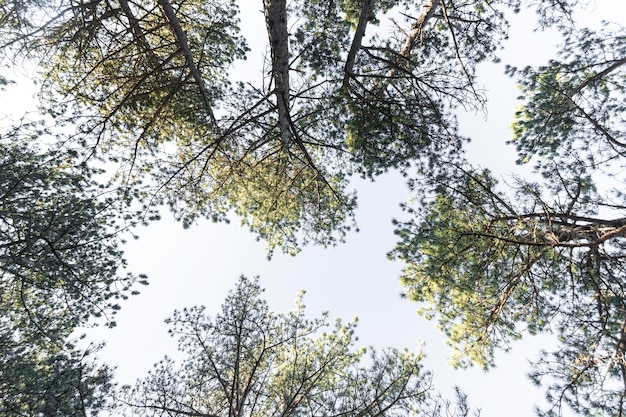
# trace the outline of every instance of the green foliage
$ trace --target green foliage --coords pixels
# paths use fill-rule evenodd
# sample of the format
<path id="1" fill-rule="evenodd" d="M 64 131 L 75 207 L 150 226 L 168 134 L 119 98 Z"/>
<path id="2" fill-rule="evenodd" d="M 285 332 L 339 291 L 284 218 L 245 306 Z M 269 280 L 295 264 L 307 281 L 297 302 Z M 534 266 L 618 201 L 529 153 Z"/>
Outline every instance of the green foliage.
<path id="1" fill-rule="evenodd" d="M 70 154 L 49 150 L 35 151 L 34 146 L 20 139 L 21 131 L 12 132 L 0 141 L 0 220 L 1 224 L 0 259 L 0 282 L 2 289 L 0 302 L 16 326 L 26 332 L 28 328 L 37 333 L 51 334 L 63 337 L 92 316 L 105 316 L 110 325 L 114 324 L 112 316 L 119 307 L 119 300 L 126 298 L 131 286 L 137 281 L 145 283 L 145 278 L 118 274 L 126 267 L 116 234 L 129 219 L 120 218 L 119 206 L 123 203 L 117 194 L 100 187 L 90 178 L 98 172 L 77 164 Z"/>
<path id="2" fill-rule="evenodd" d="M 154 183 L 163 184 L 163 199 L 155 201 L 167 203 L 184 225 L 189 227 L 201 215 L 214 221 L 227 220 L 231 210 L 260 238 L 267 242 L 269 256 L 279 246 L 286 253 L 296 254 L 308 242 L 323 245 L 333 245 L 342 240 L 354 224 L 352 217 L 356 202 L 355 196 L 347 190 L 347 178 L 340 172 L 324 172 L 327 156 L 294 143 L 285 146 L 280 142 L 278 129 L 264 131 L 256 126 L 240 127 L 231 133 L 223 132 L 224 139 L 206 142 L 181 138 L 181 149 L 175 159 L 170 159 L 154 164 Z M 316 106 L 308 115 L 293 123 L 302 124 L 319 123 L 326 111 Z M 261 97 L 256 111 L 266 114 L 269 110 Z M 254 94 L 241 91 L 243 96 L 248 95 L 252 101 L 257 98 Z M 249 105 L 238 101 L 233 106 Z M 249 117 L 266 117 L 252 113 Z M 243 138 L 236 136 L 245 133 Z"/>
<path id="3" fill-rule="evenodd" d="M 382 97 L 370 97 L 366 99 L 346 98 L 342 104 L 352 117 L 347 118 L 344 128 L 347 134 L 345 143 L 352 154 L 354 160 L 358 162 L 358 170 L 363 176 L 372 178 L 392 169 L 399 169 L 404 172 L 414 164 L 423 164 L 416 156 L 428 151 L 429 155 L 424 157 L 427 166 L 446 155 L 460 152 L 463 139 L 448 134 L 457 128 L 454 120 L 447 121 L 442 119 L 442 108 L 431 102 L 424 96 L 421 100 L 409 94 L 406 98 L 398 96 L 388 100 Z M 423 105 L 412 105 L 408 103 L 423 103 Z"/>
<path id="4" fill-rule="evenodd" d="M 436 318 L 456 350 L 451 362 L 456 366 L 467 366 L 473 363 L 485 368 L 493 366 L 493 355 L 496 348 L 507 348 L 510 342 L 521 336 L 516 324 L 522 315 L 529 321 L 529 326 L 540 329 L 547 324 L 541 322 L 544 312 L 539 303 L 531 303 L 528 298 L 529 290 L 533 285 L 533 274 L 531 270 L 543 255 L 541 248 L 521 247 L 511 243 L 523 239 L 529 227 L 515 220 L 515 213 L 511 213 L 509 203 L 493 189 L 496 183 L 488 172 L 468 173 L 460 177 L 457 183 L 442 184 L 434 198 L 424 202 L 416 216 L 422 219 L 418 222 L 397 223 L 397 233 L 401 241 L 392 256 L 412 262 L 404 271 L 401 281 L 411 300 L 425 303 L 419 313 L 430 319 Z"/>
<path id="5" fill-rule="evenodd" d="M 622 415 L 626 386 L 623 271 L 626 201 L 619 173 L 623 171 L 626 52 L 623 29 L 607 24 L 599 31 L 577 28 L 573 16 L 579 1 L 468 0 L 427 2 L 388 0 L 372 3 L 349 0 L 274 2 L 272 10 L 287 21 L 269 19 L 269 6 L 264 9 L 269 38 L 268 59 L 262 61 L 260 82 L 231 83 L 229 70 L 249 52 L 239 32 L 238 8 L 233 0 L 113 1 L 0 1 L 0 48 L 4 65 L 23 59 L 39 64 L 42 106 L 64 129 L 77 128 L 68 145 L 83 157 L 116 164 L 117 180 L 130 186 L 114 196 L 99 195 L 90 178 L 97 173 L 50 153 L 5 145 L 3 224 L 1 305 L 21 332 L 52 335 L 60 340 L 94 314 L 114 311 L 135 278 L 118 278 L 120 253 L 114 242 L 113 202 L 168 205 L 187 227 L 200 216 L 226 222 L 232 212 L 268 245 L 270 255 L 277 247 L 294 254 L 306 243 L 333 245 L 353 227 L 356 197 L 347 185 L 352 174 L 373 178 L 391 169 L 419 172 L 412 186 L 422 207 L 407 209 L 415 218 L 396 224 L 400 242 L 392 255 L 407 263 L 402 279 L 410 298 L 423 304 L 422 314 L 437 320 L 456 350 L 455 365 L 493 366 L 493 354 L 526 333 L 555 332 L 564 347 L 541 358 L 533 377 L 544 385 L 555 414 L 564 403 L 580 413 Z M 242 412 L 240 400 L 274 409 L 295 404 L 293 387 L 302 387 L 326 414 L 343 411 L 356 392 L 371 400 L 372 390 L 359 375 L 378 380 L 358 365 L 359 354 L 350 353 L 346 327 L 339 325 L 330 336 L 299 337 L 297 331 L 314 332 L 320 323 L 270 314 L 256 303 L 253 322 L 268 328 L 250 339 L 219 339 L 224 324 L 209 322 L 198 309 L 176 314 L 172 322 L 176 335 L 200 323 L 207 332 L 185 333 L 180 342 L 191 358 L 179 372 L 166 360 L 132 394 L 148 412 L 188 412 Z M 537 7 L 539 27 L 556 26 L 565 36 L 560 55 L 541 68 L 508 69 L 519 81 L 522 102 L 512 127 L 520 164 L 534 159 L 540 183 L 517 179 L 513 190 L 505 193 L 488 171 L 473 169 L 464 163 L 463 144 L 454 113 L 457 108 L 481 110 L 485 98 L 475 82 L 476 65 L 499 60 L 498 52 L 507 35 L 506 10 L 518 11 L 522 6 Z M 324 368 L 325 355 L 335 358 L 345 380 L 338 382 Z M 371 360 L 389 371 L 391 359 L 412 362 L 398 352 Z M 199 344 L 205 336 L 227 343 L 205 352 Z M 394 27 L 376 33 L 371 26 L 390 21 Z M 272 339 L 274 332 L 296 332 L 285 339 Z M 293 368 L 278 369 L 273 355 Z M 226 365 L 216 368 L 211 361 L 220 359 Z M 326 348 L 340 346 L 336 357 Z"/>
<path id="6" fill-rule="evenodd" d="M 5 87 L 8 85 L 12 83 L 12 81 L 8 79 L 1 75 L 0 76 L 0 91 L 4 91 Z"/>
<path id="7" fill-rule="evenodd" d="M 579 173 L 557 173 L 547 179 L 548 186 L 518 180 L 513 195 L 504 194 L 490 173 L 463 166 L 448 165 L 437 180 L 412 181 L 412 187 L 423 197 L 418 207 L 405 206 L 412 218 L 395 224 L 400 241 L 390 255 L 407 263 L 401 279 L 409 299 L 421 303 L 420 314 L 437 321 L 454 350 L 452 363 L 457 366 L 477 365 L 484 368 L 494 366 L 494 352 L 506 349 L 524 334 L 554 333 L 560 346 L 555 352 L 544 352 L 533 367 L 531 377 L 537 384 L 545 384 L 546 396 L 552 407 L 541 415 L 552 416 L 567 405 L 583 416 L 600 411 L 605 415 L 621 415 L 625 388 L 621 385 L 623 374 L 625 291 L 622 276 L 626 267 L 622 254 L 625 246 L 623 219 L 607 220 L 592 216 L 602 199 L 588 185 L 588 180 Z M 550 204 L 545 194 L 555 199 Z"/>
<path id="8" fill-rule="evenodd" d="M 414 22 L 425 12 L 419 1 L 377 1 L 360 37 L 353 36 L 364 4 L 360 1 L 293 1 L 285 11 L 290 38 L 269 46 L 270 64 L 276 54 L 289 57 L 289 68 L 268 68 L 261 83 L 232 85 L 228 74 L 232 65 L 246 57 L 247 47 L 240 35 L 237 3 L 218 0 L 103 1 L 75 4 L 67 0 L 56 2 L 41 0 L 8 4 L 0 6 L 0 48 L 8 61 L 23 57 L 38 62 L 42 83 L 41 104 L 59 123 L 78 128 L 73 140 L 89 154 L 118 164 L 123 178 L 142 187 L 129 192 L 142 198 L 144 204 L 167 203 L 186 226 L 198 216 L 224 221 L 232 211 L 262 239 L 267 240 L 270 254 L 277 246 L 292 254 L 308 242 L 329 246 L 342 239 L 354 223 L 355 196 L 347 187 L 347 180 L 355 172 L 372 178 L 391 169 L 406 169 L 415 163 L 427 168 L 444 155 L 459 152 L 460 142 L 451 110 L 455 107 L 481 108 L 483 97 L 474 85 L 475 65 L 495 56 L 508 27 L 501 7 L 517 3 L 509 0 L 487 4 L 482 0 L 473 0 L 460 4 L 437 3 L 433 12 Z M 376 33 L 366 25 L 401 18 L 392 33 Z M 277 79 L 290 90 L 276 95 Z M 289 50 L 276 51 L 277 45 L 288 45 Z"/>
<path id="9" fill-rule="evenodd" d="M 387 415 L 404 414 L 438 416 L 445 408 L 430 392 L 430 375 L 420 367 L 421 355 L 394 349 L 371 353 L 366 361 L 366 349 L 354 349 L 356 320 L 346 323 L 338 319 L 334 325 L 329 325 L 326 313 L 319 319 L 307 319 L 300 293 L 294 310 L 285 314 L 277 314 L 270 311 L 266 302 L 260 298 L 262 292 L 257 279 L 251 280 L 242 277 L 224 302 L 221 313 L 211 320 L 202 306 L 178 311 L 167 321 L 170 325 L 170 334 L 179 340 L 179 349 L 186 355 L 180 365 L 168 358 L 158 363 L 145 379 L 139 381 L 134 388 L 127 387 L 123 401 L 127 406 L 127 415 L 167 415 L 296 416 Z M 459 407 L 459 415 L 468 415 L 467 407 Z"/>
<path id="10" fill-rule="evenodd" d="M 84 417 L 91 414 L 92 410 L 102 411 L 111 404 L 110 397 L 113 393 L 111 370 L 105 366 L 95 364 L 91 358 L 96 348 L 82 352 L 69 343 L 63 346 L 50 344 L 41 344 L 39 340 L 26 342 L 13 340 L 2 324 L 0 327 L 0 347 L 2 354 L 0 361 L 0 416 L 5 417 L 23 416 L 34 417 L 44 416 L 57 417 Z"/>
<path id="11" fill-rule="evenodd" d="M 454 365 L 492 367 L 494 354 L 525 334 L 554 333 L 559 344 L 557 351 L 541 353 L 530 374 L 531 380 L 544 387 L 550 407 L 537 413 L 547 416 L 559 416 L 567 406 L 580 415 L 622 416 L 626 410 L 625 328 L 626 292 L 623 281 L 625 239 L 624 184 L 618 174 L 626 167 L 623 157 L 625 56 L 623 28 L 605 23 L 600 30 L 571 28 L 575 23 L 570 13 L 576 2 L 558 2 L 563 5 L 551 17 L 546 11 L 541 18 L 548 21 L 563 13 L 564 40 L 558 58 L 539 68 L 508 68 L 508 73 L 519 80 L 522 104 L 514 116 L 512 143 L 517 147 L 520 164 L 534 159 L 538 182 L 515 178 L 506 190 L 490 173 L 453 161 L 439 165 L 436 170 L 411 181 L 420 207 L 405 206 L 412 218 L 395 224 L 400 241 L 391 255 L 407 263 L 401 279 L 409 298 L 421 304 L 420 313 L 437 321 L 455 350 Z"/>
<path id="12" fill-rule="evenodd" d="M 79 162 L 78 154 L 72 150 L 55 148 L 44 143 L 46 132 L 24 125 L 7 132 L 0 140 L 0 352 L 0 416 L 85 416 L 106 406 L 112 387 L 110 369 L 92 362 L 94 347 L 83 351 L 68 341 L 80 326 L 94 324 L 94 317 L 103 317 L 107 325 L 112 326 L 120 301 L 136 291 L 130 288 L 136 283 L 145 283 L 145 277 L 121 274 L 126 266 L 120 249 L 118 233 L 132 225 L 134 215 L 127 211 L 123 196 L 97 184 L 93 178 L 101 173 Z M 31 135 L 41 143 L 37 146 L 32 139 Z"/>
<path id="13" fill-rule="evenodd" d="M 340 103 L 347 111 L 344 124 L 346 144 L 356 163 L 355 170 L 367 177 L 374 177 L 390 169 L 406 170 L 415 164 L 425 171 L 453 155 L 458 155 L 465 139 L 458 134 L 454 109 L 459 107 L 480 110 L 484 103 L 483 93 L 474 86 L 475 65 L 486 60 L 497 60 L 497 52 L 506 36 L 508 24 L 502 12 L 494 7 L 478 10 L 478 2 L 470 1 L 456 7 L 447 7 L 438 6 L 434 15 L 421 26 L 412 28 L 419 39 L 408 40 L 404 37 L 374 38 L 373 45 L 364 48 L 365 53 L 357 55 L 358 76 L 350 77 Z M 410 9 L 415 5 L 405 4 Z M 420 14 L 412 10 L 415 17 Z"/>
<path id="14" fill-rule="evenodd" d="M 520 79 L 521 95 L 524 104 L 516 113 L 513 128 L 513 141 L 520 155 L 520 162 L 526 162 L 536 157 L 538 168 L 547 163 L 549 170 L 554 160 L 561 166 L 568 165 L 574 159 L 583 163 L 591 169 L 613 169 L 614 164 L 605 163 L 619 156 L 623 145 L 620 140 L 624 133 L 622 119 L 624 111 L 624 59 L 626 52 L 623 29 L 606 25 L 601 30 L 581 29 L 573 32 L 565 39 L 560 52 L 562 60 L 553 60 L 546 66 L 535 69 L 528 67 L 522 70 L 509 68 L 508 73 Z"/>
<path id="15" fill-rule="evenodd" d="M 339 0 L 338 2 L 344 14 L 345 18 L 351 25 L 353 29 L 358 25 L 360 18 L 364 0 Z M 380 0 L 375 2 L 375 8 L 385 13 L 394 7 L 402 6 L 409 7 L 409 2 L 405 1 L 389 0 Z M 376 18 L 375 14 L 370 17 L 369 22 L 375 24 L 379 24 L 380 20 Z"/>
<path id="16" fill-rule="evenodd" d="M 295 55 L 299 57 L 300 67 L 309 69 L 312 73 L 307 75 L 314 78 L 332 75 L 341 76 L 341 68 L 337 65 L 342 62 L 343 48 L 350 42 L 349 38 L 351 17 L 341 15 L 345 9 L 343 2 L 316 0 L 314 1 L 302 2 L 296 6 L 295 13 L 302 18 L 303 23 L 297 27 L 291 45 Z M 360 5 L 358 12 L 360 14 Z"/>

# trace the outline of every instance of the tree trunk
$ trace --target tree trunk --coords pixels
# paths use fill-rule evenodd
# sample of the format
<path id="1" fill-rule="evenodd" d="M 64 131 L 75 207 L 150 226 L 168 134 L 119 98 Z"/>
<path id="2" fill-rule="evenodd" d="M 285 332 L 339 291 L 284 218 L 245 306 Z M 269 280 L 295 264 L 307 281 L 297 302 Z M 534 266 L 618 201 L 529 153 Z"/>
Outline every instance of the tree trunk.
<path id="1" fill-rule="evenodd" d="M 287 145 L 290 140 L 290 120 L 289 113 L 290 109 L 289 98 L 289 59 L 288 36 L 286 4 L 286 0 L 264 0 L 264 10 L 271 52 L 272 77 L 274 84 L 274 93 L 276 97 L 279 121 L 280 134 L 283 145 Z"/>
<path id="2" fill-rule="evenodd" d="M 187 66 L 198 88 L 206 109 L 212 123 L 215 128 L 217 127 L 217 122 L 212 108 L 210 95 L 206 88 L 204 81 L 200 72 L 196 65 L 191 49 L 188 44 L 187 37 L 182 27 L 174 9 L 168 0 L 158 0 L 158 3 L 170 25 L 170 28 L 176 38 L 178 45 L 184 54 Z"/>
<path id="3" fill-rule="evenodd" d="M 350 77 L 353 75 L 353 69 L 358 51 L 361 47 L 367 24 L 373 13 L 375 5 L 375 0 L 365 0 L 362 9 L 351 46 L 350 50 L 348 54 L 344 68 L 344 74 L 343 87 L 347 88 Z"/>

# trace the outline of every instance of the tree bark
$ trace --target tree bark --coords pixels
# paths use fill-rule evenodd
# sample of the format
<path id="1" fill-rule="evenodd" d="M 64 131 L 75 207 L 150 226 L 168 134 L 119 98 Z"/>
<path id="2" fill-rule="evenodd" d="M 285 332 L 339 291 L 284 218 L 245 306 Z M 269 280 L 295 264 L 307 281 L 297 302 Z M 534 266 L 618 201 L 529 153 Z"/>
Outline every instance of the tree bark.
<path id="1" fill-rule="evenodd" d="M 138 19 L 134 15 L 130 6 L 127 0 L 119 0 L 119 3 L 122 10 L 129 22 L 131 32 L 135 40 L 146 53 L 150 55 L 150 59 L 154 61 L 154 54 L 145 37 L 145 33 L 140 26 Z"/>
<path id="2" fill-rule="evenodd" d="M 363 38 L 365 34 L 367 24 L 373 13 L 375 5 L 375 0 L 365 0 L 362 9 L 351 46 L 350 50 L 348 54 L 344 68 L 344 72 L 343 87 L 346 88 L 348 87 L 349 78 L 353 75 L 353 69 L 357 53 L 361 47 Z"/>
<path id="3" fill-rule="evenodd" d="M 624 218 L 610 220 L 598 219 L 588 219 L 584 217 L 570 216 L 573 220 L 583 220 L 587 224 L 570 223 L 557 219 L 562 216 L 555 216 L 555 218 L 548 220 L 547 226 L 552 231 L 546 234 L 550 241 L 556 245 L 563 244 L 577 244 L 582 242 L 586 242 L 585 246 L 593 246 L 603 243 L 611 238 L 618 237 L 624 237 L 626 233 L 626 219 Z"/>
<path id="4" fill-rule="evenodd" d="M 289 96 L 289 56 L 286 0 L 264 0 L 264 11 L 271 52 L 272 78 L 274 83 L 274 93 L 276 97 L 279 121 L 280 134 L 283 145 L 287 145 L 290 140 L 290 120 L 289 113 L 290 109 Z"/>
<path id="5" fill-rule="evenodd" d="M 417 43 L 418 39 L 422 36 L 424 27 L 434 14 L 437 8 L 441 4 L 441 0 L 429 0 L 428 4 L 425 5 L 422 12 L 412 27 L 412 29 L 400 51 L 400 55 L 405 58 L 409 57 L 412 50 Z"/>
<path id="6" fill-rule="evenodd" d="M 621 326 L 620 331 L 620 338 L 618 342 L 617 350 L 616 354 L 618 358 L 619 358 L 617 362 L 620 367 L 620 371 L 622 378 L 622 397 L 626 391 L 626 364 L 624 363 L 624 359 L 626 356 L 626 319 L 624 319 Z"/>
<path id="7" fill-rule="evenodd" d="M 413 49 L 417 44 L 419 39 L 422 37 L 425 26 L 435 13 L 437 9 L 441 4 L 441 0 L 429 0 L 427 4 L 423 6 L 422 12 L 413 25 L 409 34 L 398 54 L 398 58 L 394 60 L 394 66 L 388 71 L 387 76 L 388 80 L 394 77 L 397 73 L 399 68 L 405 68 L 405 61 L 409 59 Z M 385 82 L 385 89 L 387 85 Z"/>

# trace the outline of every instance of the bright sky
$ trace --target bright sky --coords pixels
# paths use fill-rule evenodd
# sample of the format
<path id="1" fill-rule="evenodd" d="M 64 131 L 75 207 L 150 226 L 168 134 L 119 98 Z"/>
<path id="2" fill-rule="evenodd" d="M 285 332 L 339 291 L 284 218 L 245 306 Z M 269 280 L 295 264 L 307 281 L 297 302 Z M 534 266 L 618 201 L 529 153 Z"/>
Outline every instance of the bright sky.
<path id="1" fill-rule="evenodd" d="M 117 377 L 121 384 L 132 383 L 166 354 L 175 357 L 176 343 L 167 334 L 163 321 L 174 309 L 201 304 L 212 314 L 218 311 L 226 294 L 234 285 L 239 275 L 260 276 L 270 308 L 280 312 L 292 309 L 297 292 L 306 288 L 305 302 L 312 316 L 329 309 L 330 317 L 359 318 L 358 334 L 362 345 L 405 347 L 418 350 L 420 341 L 425 342 L 426 368 L 434 372 L 435 388 L 448 392 L 452 386 L 458 385 L 469 394 L 470 405 L 481 407 L 483 417 L 531 416 L 534 405 L 542 400 L 541 391 L 534 388 L 525 376 L 528 369 L 527 358 L 535 358 L 546 339 L 530 338 L 516 345 L 511 353 L 497 355 L 498 368 L 486 374 L 478 370 L 452 371 L 445 360 L 449 351 L 435 325 L 416 316 L 417 305 L 400 299 L 401 288 L 398 281 L 401 265 L 386 259 L 386 254 L 396 243 L 390 219 L 403 216 L 398 205 L 410 197 L 403 178 L 388 174 L 374 183 L 357 180 L 353 183 L 359 193 L 358 221 L 361 231 L 350 235 L 346 244 L 330 249 L 307 247 L 296 258 L 276 253 L 271 262 L 266 259 L 265 246 L 234 221 L 231 225 L 202 222 L 188 230 L 173 222 L 167 212 L 161 221 L 139 230 L 140 239 L 126 245 L 129 270 L 149 275 L 150 286 L 140 288 L 141 294 L 124 303 L 115 330 L 101 329 L 91 332 L 90 338 L 106 340 L 107 345 L 101 353 L 102 359 L 117 366 Z M 513 149 L 504 146 L 515 107 L 516 90 L 512 81 L 503 75 L 503 66 L 486 65 L 481 68 L 480 79 L 487 89 L 490 101 L 489 115 L 467 115 L 462 118 L 464 133 L 473 137 L 472 154 L 480 164 L 503 173 L 515 170 Z M 523 15 L 514 20 L 503 63 L 522 65 L 545 62 L 551 55 L 551 40 L 528 29 Z M 243 30 L 253 34 L 264 22 L 257 6 L 243 11 Z M 256 37 L 255 51 L 247 60 L 252 68 L 259 61 L 264 39 Z M 614 2 L 597 0 L 599 4 L 613 3 L 612 16 L 619 16 Z"/>

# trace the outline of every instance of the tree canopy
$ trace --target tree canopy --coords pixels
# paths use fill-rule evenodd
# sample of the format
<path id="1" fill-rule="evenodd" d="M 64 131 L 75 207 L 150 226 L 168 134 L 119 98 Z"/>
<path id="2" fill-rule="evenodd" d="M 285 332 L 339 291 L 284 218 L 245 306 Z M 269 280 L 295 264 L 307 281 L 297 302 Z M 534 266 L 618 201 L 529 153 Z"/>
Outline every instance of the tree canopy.
<path id="1" fill-rule="evenodd" d="M 293 254 L 306 242 L 332 245 L 354 226 L 355 194 L 348 189 L 348 179 L 354 172 L 370 178 L 394 168 L 405 170 L 415 163 L 428 167 L 443 155 L 458 152 L 463 141 L 456 133 L 455 106 L 480 108 L 484 98 L 474 83 L 476 63 L 497 59 L 496 52 L 507 32 L 503 9 L 520 5 L 514 0 L 491 2 L 476 0 L 461 2 L 355 1 L 265 1 L 263 11 L 269 46 L 268 57 L 257 69 L 264 75 L 260 85 L 229 79 L 234 62 L 245 58 L 248 48 L 239 33 L 238 5 L 233 1 L 204 0 L 160 1 L 55 1 L 3 2 L 0 35 L 6 63 L 22 58 L 37 64 L 42 82 L 42 106 L 60 122 L 69 122 L 78 128 L 73 139 L 99 157 L 118 163 L 123 177 L 146 177 L 145 197 L 156 203 L 167 203 L 187 225 L 200 215 L 223 221 L 231 210 L 269 245 L 270 252 L 278 246 Z M 394 26 L 380 31 L 375 25 L 393 18 Z"/>
<path id="2" fill-rule="evenodd" d="M 180 364 L 167 357 L 154 366 L 147 377 L 141 380 L 133 387 L 127 387 L 122 399 L 128 415 L 153 416 L 225 416 L 234 417 L 257 416 L 380 416 L 414 415 L 429 416 L 468 416 L 470 411 L 464 396 L 460 393 L 458 405 L 454 406 L 433 394 L 430 373 L 422 370 L 420 354 L 391 348 L 380 352 L 373 351 L 366 357 L 366 348 L 354 349 L 356 320 L 345 323 L 338 319 L 333 325 L 329 324 L 327 314 L 315 319 L 307 318 L 301 292 L 296 301 L 296 308 L 285 314 L 273 313 L 261 296 L 263 291 L 258 280 L 241 277 L 222 305 L 221 312 L 213 318 L 207 316 L 204 307 L 194 307 L 175 312 L 168 320 L 170 334 L 178 339 L 179 349 L 185 356 Z"/>
<path id="3" fill-rule="evenodd" d="M 119 230 L 134 225 L 121 195 L 98 184 L 92 178 L 98 171 L 77 163 L 71 151 L 38 149 L 37 145 L 22 137 L 23 131 L 19 128 L 0 140 L 0 202 L 1 239 L 0 244 L 0 268 L 2 284 L 2 316 L 10 319 L 25 334 L 27 329 L 34 334 L 40 334 L 54 340 L 56 335 L 67 336 L 75 327 L 93 317 L 103 316 L 109 325 L 114 325 L 113 315 L 119 307 L 118 300 L 126 298 L 131 292 L 130 287 L 138 281 L 145 283 L 145 277 L 122 273 L 126 265 L 120 247 Z"/>
<path id="4" fill-rule="evenodd" d="M 456 350 L 456 365 L 477 364 L 486 368 L 493 366 L 493 353 L 526 333 L 548 332 L 557 335 L 558 350 L 543 353 L 534 365 L 530 378 L 546 387 L 546 395 L 552 406 L 541 415 L 559 415 L 565 404 L 581 415 L 623 416 L 626 411 L 626 288 L 623 276 L 626 229 L 624 187 L 621 173 L 624 168 L 624 106 L 626 46 L 623 28 L 606 22 L 600 30 L 568 28 L 558 57 L 540 68 L 508 68 L 509 74 L 519 80 L 522 104 L 514 116 L 512 144 L 517 148 L 520 164 L 533 163 L 538 179 L 516 178 L 504 187 L 491 172 L 462 164 L 449 164 L 432 178 L 416 178 L 412 185 L 419 196 L 420 206 L 407 206 L 412 218 L 397 222 L 398 245 L 392 255 L 407 263 L 402 279 L 410 299 L 425 303 L 421 313 L 437 320 Z"/>

